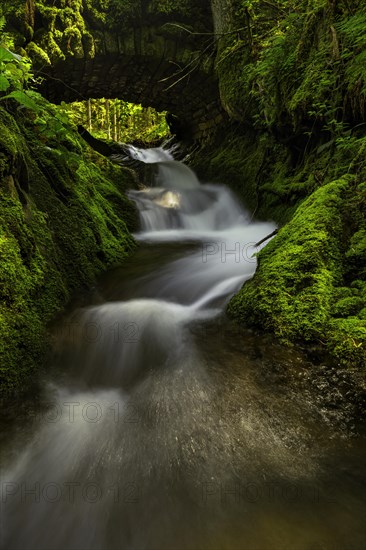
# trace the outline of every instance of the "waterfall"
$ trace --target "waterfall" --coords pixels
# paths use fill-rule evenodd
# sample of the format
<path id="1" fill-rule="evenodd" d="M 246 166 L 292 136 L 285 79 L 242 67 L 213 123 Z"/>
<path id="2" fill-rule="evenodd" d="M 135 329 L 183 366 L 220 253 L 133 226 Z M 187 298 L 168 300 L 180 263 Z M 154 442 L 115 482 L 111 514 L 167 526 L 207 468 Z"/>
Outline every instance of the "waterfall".
<path id="1" fill-rule="evenodd" d="M 140 214 L 141 230 L 134 237 L 143 242 L 191 242 L 196 244 L 191 252 L 157 269 L 141 287 L 142 297 L 122 302 L 109 302 L 77 311 L 70 322 L 79 328 L 72 354 L 75 371 L 87 384 L 126 387 L 149 370 L 150 361 L 154 367 L 179 364 L 180 358 L 191 345 L 187 328 L 192 321 L 212 318 L 220 314 L 227 301 L 256 270 L 255 243 L 274 230 L 274 224 L 269 222 L 251 222 L 247 212 L 226 186 L 210 184 L 201 185 L 193 171 L 182 163 L 172 160 L 170 153 L 160 149 L 143 150 L 130 146 L 130 155 L 143 162 L 157 165 L 158 169 L 155 186 L 138 191 L 130 191 L 129 196 L 136 204 Z M 89 327 L 98 327 L 92 338 L 83 339 L 82 334 L 87 333 Z M 120 330 L 131 331 L 131 338 L 121 340 Z"/>

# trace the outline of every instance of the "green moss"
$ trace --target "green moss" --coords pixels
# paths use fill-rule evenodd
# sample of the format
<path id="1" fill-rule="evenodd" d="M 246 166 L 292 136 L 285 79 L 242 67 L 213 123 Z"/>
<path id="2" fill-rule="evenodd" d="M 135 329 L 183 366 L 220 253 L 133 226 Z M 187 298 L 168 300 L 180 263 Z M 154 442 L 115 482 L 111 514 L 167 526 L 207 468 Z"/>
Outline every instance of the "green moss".
<path id="1" fill-rule="evenodd" d="M 50 59 L 51 63 L 55 63 L 61 61 L 65 59 L 65 55 L 62 50 L 58 42 L 57 38 L 57 34 L 52 32 L 48 32 L 44 29 L 35 31 L 34 40 L 47 57 Z"/>
<path id="2" fill-rule="evenodd" d="M 95 52 L 94 43 L 92 36 L 83 17 L 83 4 L 82 0 L 58 0 L 51 5 L 44 0 L 40 0 L 36 2 L 36 10 L 42 25 L 38 24 L 34 33 L 33 42 L 36 46 L 31 43 L 27 45 L 27 50 L 32 59 L 39 65 L 43 65 L 49 59 L 53 63 L 64 59 L 69 56 L 82 58 L 81 57 L 93 58 Z"/>
<path id="3" fill-rule="evenodd" d="M 62 42 L 63 50 L 69 52 L 73 56 L 81 58 L 84 57 L 83 42 L 82 40 L 83 36 L 81 32 L 77 26 L 71 26 L 66 28 L 63 34 L 62 38 Z"/>
<path id="4" fill-rule="evenodd" d="M 255 114 L 256 103 L 251 93 L 251 83 L 250 75 L 251 71 L 250 58 L 250 48 L 246 40 L 236 41 L 232 39 L 227 41 L 226 48 L 221 40 L 221 45 L 220 56 L 216 64 L 216 70 L 219 78 L 220 96 L 222 104 L 225 109 L 232 119 L 237 120 L 249 119 Z"/>
<path id="5" fill-rule="evenodd" d="M 51 61 L 47 53 L 41 48 L 36 44 L 34 42 L 30 42 L 26 47 L 26 52 L 27 54 L 36 64 L 41 65 L 50 65 Z"/>
<path id="6" fill-rule="evenodd" d="M 347 268 L 348 272 L 355 274 L 360 278 L 362 277 L 366 279 L 366 230 L 364 227 L 353 235 L 350 241 L 349 247 L 346 253 L 347 264 Z M 365 225 L 366 221 L 362 224 Z"/>
<path id="7" fill-rule="evenodd" d="M 358 296 L 351 296 L 337 301 L 333 308 L 333 314 L 337 317 L 346 317 L 356 315 L 359 313 L 366 304 L 362 297 Z"/>
<path id="8" fill-rule="evenodd" d="M 346 229 L 343 211 L 352 192 L 353 178 L 349 176 L 322 186 L 301 203 L 291 221 L 281 229 L 278 234 L 259 254 L 257 273 L 230 302 L 228 310 L 231 315 L 241 321 L 273 331 L 280 339 L 287 342 L 299 340 L 325 342 L 330 351 L 339 358 L 346 362 L 347 352 L 352 352 L 349 356 L 349 362 L 365 360 L 364 323 L 360 318 L 336 319 L 332 317 L 349 317 L 357 314 L 365 304 L 357 285 L 353 289 L 341 287 L 345 270 L 343 263 L 342 244 Z M 345 336 L 346 326 L 351 326 L 353 336 Z"/>
<path id="9" fill-rule="evenodd" d="M 82 44 L 84 55 L 86 59 L 93 59 L 95 55 L 95 43 L 93 37 L 91 33 L 87 31 L 85 31 L 82 36 Z"/>
<path id="10" fill-rule="evenodd" d="M 342 364 L 347 366 L 364 368 L 366 363 L 366 320 L 355 317 L 348 317 L 350 318 L 332 320 L 329 325 L 329 329 L 327 333 L 327 346 L 329 350 Z"/>
<path id="11" fill-rule="evenodd" d="M 124 219 L 133 219 L 133 207 L 122 192 L 128 184 L 135 185 L 130 172 L 118 169 L 124 185 L 120 187 L 106 176 L 90 158 L 88 150 L 76 133 L 66 126 L 45 145 L 40 138 L 38 125 L 25 116 L 18 115 L 18 121 L 0 107 L 0 156 L 3 160 L 2 177 L 0 181 L 0 346 L 1 365 L 0 376 L 2 392 L 11 392 L 29 384 L 29 379 L 41 366 L 47 344 L 46 329 L 48 321 L 62 308 L 72 293 L 81 287 L 93 284 L 98 273 L 110 266 L 118 265 L 135 247 Z M 44 102 L 44 116 L 54 121 L 53 107 Z"/>

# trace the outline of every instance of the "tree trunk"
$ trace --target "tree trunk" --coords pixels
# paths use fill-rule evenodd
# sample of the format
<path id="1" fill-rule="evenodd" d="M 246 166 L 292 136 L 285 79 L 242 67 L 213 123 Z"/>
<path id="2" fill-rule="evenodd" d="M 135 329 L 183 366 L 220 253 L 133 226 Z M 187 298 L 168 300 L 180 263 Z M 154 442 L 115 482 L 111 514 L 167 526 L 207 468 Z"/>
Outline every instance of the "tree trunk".
<path id="1" fill-rule="evenodd" d="M 118 99 L 117 102 L 117 141 L 120 142 L 121 140 L 121 112 L 120 103 Z"/>
<path id="2" fill-rule="evenodd" d="M 114 100 L 113 105 L 113 118 L 112 135 L 112 139 L 115 141 L 117 141 L 117 117 L 116 108 L 117 108 L 116 104 L 116 100 Z"/>
<path id="3" fill-rule="evenodd" d="M 91 100 L 89 97 L 87 104 L 87 111 L 88 127 L 88 131 L 91 132 L 92 130 L 92 111 L 91 104 Z"/>
<path id="4" fill-rule="evenodd" d="M 105 101 L 106 115 L 106 125 L 107 139 L 111 139 L 110 117 L 110 106 L 109 99 L 106 99 Z"/>

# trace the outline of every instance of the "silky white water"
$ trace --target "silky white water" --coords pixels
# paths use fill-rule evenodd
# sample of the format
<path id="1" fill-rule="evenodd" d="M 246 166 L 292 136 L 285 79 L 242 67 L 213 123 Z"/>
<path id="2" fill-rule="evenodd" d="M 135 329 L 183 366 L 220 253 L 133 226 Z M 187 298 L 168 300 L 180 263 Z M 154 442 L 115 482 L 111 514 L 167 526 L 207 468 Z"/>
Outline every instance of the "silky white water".
<path id="1" fill-rule="evenodd" d="M 141 372 L 149 357 L 154 356 L 156 364 L 178 361 L 184 347 L 189 348 L 186 326 L 195 320 L 212 318 L 220 313 L 228 298 L 255 272 L 256 264 L 255 253 L 260 249 L 254 244 L 270 233 L 276 227 L 271 223 L 251 223 L 248 213 L 243 209 L 230 191 L 223 185 L 200 185 L 193 171 L 181 163 L 171 160 L 171 154 L 161 149 L 143 150 L 131 147 L 131 155 L 144 162 L 157 164 L 158 168 L 156 183 L 158 187 L 129 192 L 138 207 L 141 221 L 141 231 L 135 235 L 137 240 L 154 242 L 189 241 L 197 243 L 195 250 L 151 274 L 147 283 L 149 290 L 149 299 L 143 299 L 144 282 L 141 286 L 142 298 L 119 302 L 110 302 L 75 312 L 72 322 L 78 329 L 78 339 L 81 344 L 78 353 L 74 353 L 74 361 L 83 366 L 83 380 L 88 382 L 117 385 L 126 384 Z M 117 346 L 115 330 L 103 331 L 98 327 L 120 327 L 129 327 L 135 341 L 131 345 Z M 84 342 L 81 336 L 87 330 L 91 331 L 92 341 Z"/>
<path id="2" fill-rule="evenodd" d="M 170 297 L 175 296 L 178 303 L 186 303 L 188 296 L 191 307 L 190 318 L 193 319 L 197 310 L 218 298 L 232 295 L 247 280 L 254 274 L 256 267 L 255 255 L 261 248 L 254 245 L 273 231 L 276 225 L 269 222 L 251 222 L 249 213 L 243 208 L 230 190 L 222 185 L 200 185 L 194 173 L 187 167 L 169 159 L 170 153 L 162 163 L 163 150 L 153 156 L 159 168 L 157 182 L 158 186 L 140 191 L 131 191 L 130 196 L 136 203 L 140 213 L 141 231 L 135 236 L 138 240 L 149 242 L 189 241 L 198 243 L 198 250 L 170 264 L 165 270 L 152 277 L 156 282 L 156 296 L 163 298 L 166 294 Z M 184 166 L 184 182 L 182 182 L 182 170 Z"/>

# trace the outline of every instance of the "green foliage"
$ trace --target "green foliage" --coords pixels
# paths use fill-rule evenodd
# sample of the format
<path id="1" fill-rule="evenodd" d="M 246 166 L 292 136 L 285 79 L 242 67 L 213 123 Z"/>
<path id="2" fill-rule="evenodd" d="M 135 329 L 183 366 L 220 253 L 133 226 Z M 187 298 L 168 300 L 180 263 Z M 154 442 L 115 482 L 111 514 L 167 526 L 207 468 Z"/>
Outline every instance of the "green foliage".
<path id="1" fill-rule="evenodd" d="M 36 102 L 33 100 L 30 94 L 25 92 L 21 90 L 16 90 L 3 97 L 2 96 L 1 100 L 12 99 L 14 99 L 20 106 L 34 111 L 35 112 L 39 111 L 40 109 Z"/>
<path id="2" fill-rule="evenodd" d="M 35 82 L 32 70 L 32 65 L 29 59 L 23 57 L 9 50 L 7 46 L 12 46 L 12 41 L 10 37 L 2 32 L 5 25 L 5 19 L 0 17 L 0 101 L 13 100 L 17 102 L 20 107 L 29 109 L 35 112 L 39 112 L 41 108 L 35 99 L 39 99 L 41 96 L 32 90 L 28 90 Z"/>
<path id="3" fill-rule="evenodd" d="M 32 81 L 33 77 L 31 70 L 31 63 L 17 54 L 9 50 L 6 43 L 1 35 L 1 24 L 0 27 L 0 94 L 9 90 L 21 90 Z"/>
<path id="4" fill-rule="evenodd" d="M 295 132 L 305 123 L 330 125 L 333 121 L 344 122 L 350 111 L 360 120 L 365 114 L 366 75 L 365 70 L 366 42 L 364 30 L 366 22 L 366 13 L 364 5 L 353 6 L 354 15 L 350 16 L 349 3 L 340 3 L 336 12 L 333 3 L 327 0 L 280 2 L 245 1 L 240 2 L 235 20 L 240 28 L 240 33 L 223 38 L 224 45 L 220 49 L 217 65 L 224 104 L 230 114 L 235 114 L 236 118 L 250 118 L 258 127 L 267 128 L 291 124 Z"/>
<path id="5" fill-rule="evenodd" d="M 78 125 L 82 125 L 90 130 L 94 136 L 101 139 L 112 139 L 116 141 L 127 143 L 127 142 L 138 141 L 147 144 L 169 136 L 169 129 L 165 117 L 166 113 L 159 113 L 150 107 L 145 108 L 140 105 L 133 104 L 117 99 L 112 100 L 100 99 L 92 99 L 92 100 L 68 104 L 62 103 L 61 108 L 61 113 L 67 115 L 72 123 Z"/>
<path id="6" fill-rule="evenodd" d="M 362 12 L 343 20 L 336 25 L 337 30 L 342 36 L 344 41 L 343 46 L 342 57 L 347 63 L 346 72 L 348 83 L 350 88 L 354 87 L 361 78 L 362 86 L 362 93 L 366 95 L 366 38 L 365 34 L 366 18 L 366 14 Z"/>

